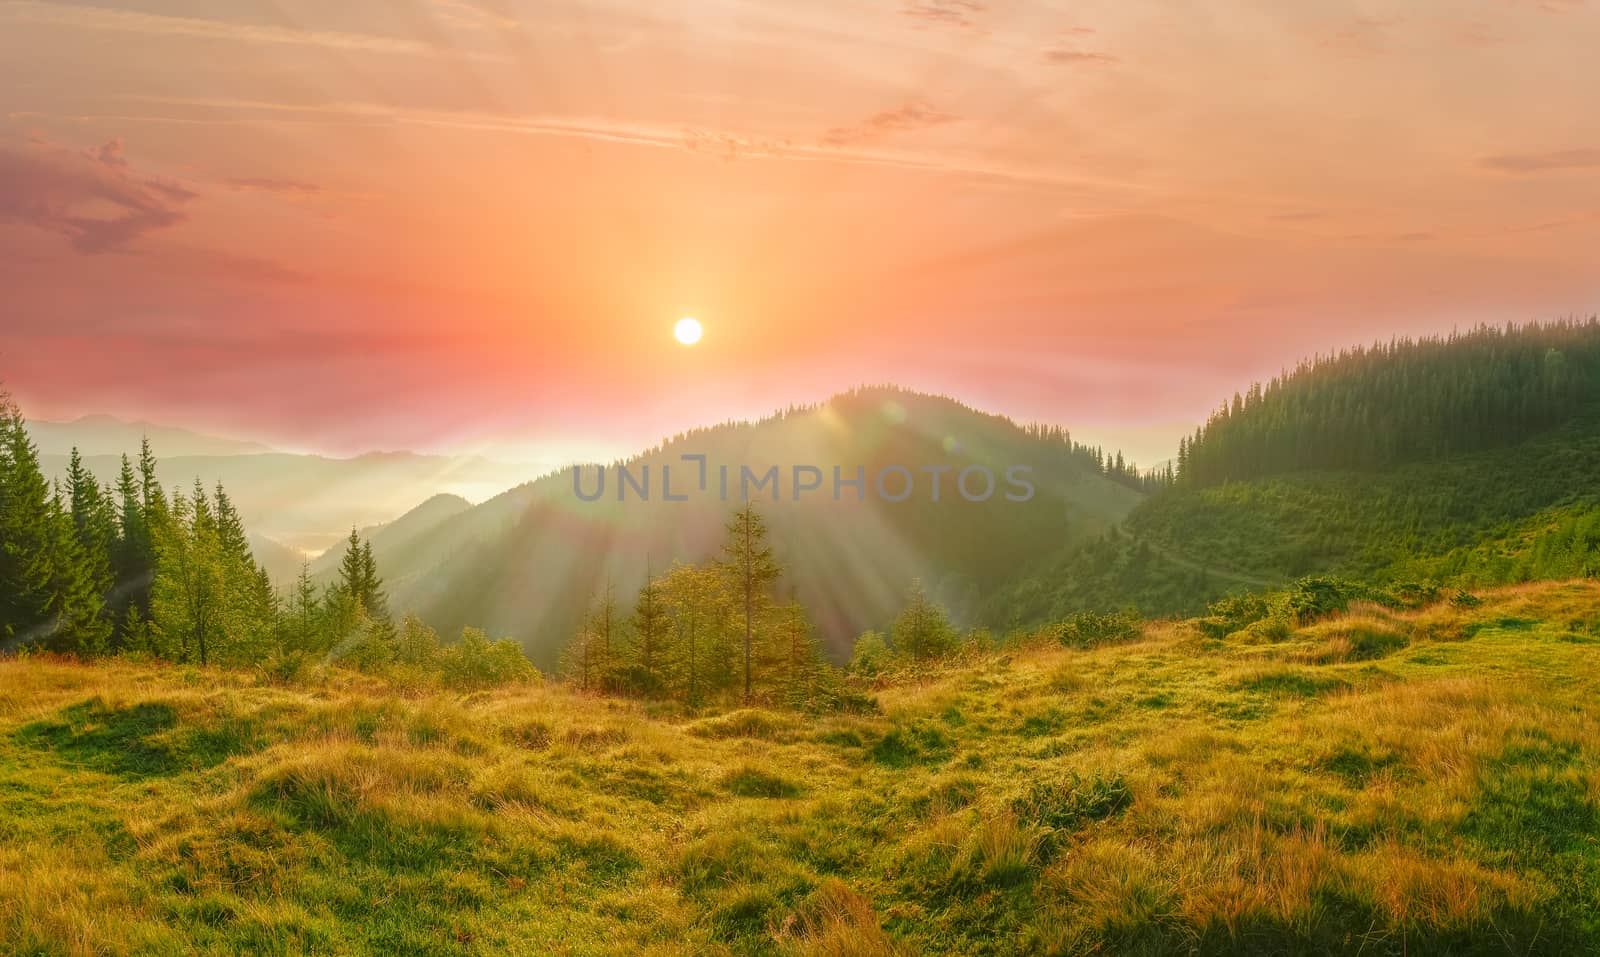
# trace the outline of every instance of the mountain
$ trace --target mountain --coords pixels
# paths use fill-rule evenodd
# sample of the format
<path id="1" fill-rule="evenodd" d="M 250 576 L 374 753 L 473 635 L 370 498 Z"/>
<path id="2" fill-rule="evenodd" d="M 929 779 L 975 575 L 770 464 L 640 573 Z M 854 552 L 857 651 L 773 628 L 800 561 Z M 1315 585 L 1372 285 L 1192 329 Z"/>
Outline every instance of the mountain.
<path id="1" fill-rule="evenodd" d="M 776 466 L 777 501 L 765 485 L 758 493 L 777 559 L 788 569 L 779 589 L 804 601 L 836 656 L 863 630 L 889 624 L 911 579 L 918 578 L 966 624 L 982 624 L 983 601 L 1029 564 L 1079 539 L 1092 539 L 1122 520 L 1144 495 L 1107 474 L 1095 450 L 1076 445 L 1062 430 L 1027 428 L 945 398 L 879 387 L 843 394 L 816 406 L 791 409 L 758 422 L 729 423 L 681 435 L 622 464 L 635 482 L 649 482 L 648 502 L 630 484 L 618 502 L 620 472 L 608 466 L 605 495 L 593 502 L 580 499 L 570 470 L 523 485 L 414 535 L 372 543 L 394 607 L 418 611 L 445 634 L 470 624 L 520 640 L 540 665 L 551 666 L 593 597 L 609 583 L 620 604 L 628 607 L 647 570 L 660 573 L 674 560 L 702 560 L 718 553 L 725 521 L 738 504 L 742 466 L 761 478 Z M 988 487 L 979 468 L 988 469 L 995 486 L 985 501 L 968 501 L 956 485 L 961 470 L 969 468 L 967 491 L 976 499 Z M 1007 482 L 1007 469 L 1035 486 L 1027 502 L 1019 485 Z M 585 495 L 593 493 L 598 471 L 593 466 L 581 471 Z M 833 486 L 835 466 L 843 481 L 865 475 L 865 487 Z M 936 502 L 929 467 L 946 467 Z M 666 501 L 663 470 L 670 470 L 671 492 L 687 500 Z M 721 497 L 721 470 L 729 467 L 729 496 Z M 820 488 L 795 492 L 797 467 L 801 484 L 820 483 Z M 705 455 L 705 483 L 698 464 L 684 455 Z M 908 477 L 914 482 L 910 496 L 898 498 Z"/>
<path id="2" fill-rule="evenodd" d="M 1592 322 L 1479 329 L 1443 338 L 1405 340 L 1311 360 L 1272 382 L 1231 398 L 1182 448 L 1177 482 L 1132 510 L 1121 529 L 1034 568 L 994 601 L 1020 622 L 1040 620 L 1085 608 L 1136 606 L 1148 614 L 1193 613 L 1224 593 L 1275 587 L 1302 575 L 1331 574 L 1380 583 L 1427 582 L 1472 586 L 1600 574 L 1600 324 Z"/>
<path id="3" fill-rule="evenodd" d="M 247 535 L 250 550 L 256 562 L 266 570 L 270 578 L 281 587 L 293 582 L 299 575 L 306 561 L 305 554 L 259 534 L 252 532 Z"/>
<path id="4" fill-rule="evenodd" d="M 148 437 L 153 447 L 166 456 L 228 456 L 260 454 L 275 451 L 269 447 L 253 442 L 223 438 L 141 421 L 126 421 L 107 414 L 84 416 L 68 422 L 29 421 L 28 430 L 42 456 L 66 456 L 74 446 L 85 456 L 120 456 L 123 452 L 135 457 L 142 439 Z"/>
<path id="5" fill-rule="evenodd" d="M 446 521 L 454 518 L 471 509 L 473 503 L 457 495 L 442 493 L 434 496 L 392 521 L 358 529 L 358 534 L 373 545 L 375 554 L 397 554 L 403 552 L 418 538 Z M 345 550 L 336 544 L 321 554 L 311 565 L 312 574 L 322 580 L 330 580 L 336 575 Z"/>

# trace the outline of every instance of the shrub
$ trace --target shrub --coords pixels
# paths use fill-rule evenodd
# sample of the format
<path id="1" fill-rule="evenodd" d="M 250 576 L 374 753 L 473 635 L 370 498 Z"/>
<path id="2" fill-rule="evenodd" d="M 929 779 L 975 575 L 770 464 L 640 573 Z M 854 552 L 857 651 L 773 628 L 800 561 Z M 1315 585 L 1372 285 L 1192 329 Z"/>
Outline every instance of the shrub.
<path id="1" fill-rule="evenodd" d="M 853 673 L 867 677 L 873 677 L 883 672 L 891 661 L 891 651 L 882 634 L 876 631 L 866 631 L 856 639 L 848 669 Z"/>
<path id="2" fill-rule="evenodd" d="M 1441 586 L 1431 583 L 1408 582 L 1392 583 L 1374 596 L 1375 600 L 1389 608 L 1410 610 L 1420 608 L 1437 601 L 1442 591 Z"/>
<path id="3" fill-rule="evenodd" d="M 463 629 L 460 642 L 443 649 L 442 665 L 445 681 L 454 687 L 471 688 L 534 679 L 539 672 L 526 657 L 518 643 L 508 639 L 491 642 L 481 630 L 469 627 Z"/>
<path id="4" fill-rule="evenodd" d="M 1132 612 L 1105 614 L 1093 612 L 1082 612 L 1052 626 L 1052 630 L 1058 640 L 1067 647 L 1085 648 L 1108 644 L 1136 640 L 1142 633 L 1140 617 Z"/>
<path id="5" fill-rule="evenodd" d="M 1363 596 L 1366 590 L 1357 584 L 1333 577 L 1305 577 L 1298 580 L 1286 596 L 1286 607 L 1295 621 L 1303 624 L 1331 614 L 1346 610 L 1351 599 Z"/>
<path id="6" fill-rule="evenodd" d="M 1208 607 L 1208 620 L 1216 620 L 1227 629 L 1224 634 L 1238 630 L 1268 617 L 1269 609 L 1266 599 L 1259 595 L 1247 594 L 1245 595 L 1230 595 L 1211 603 Z"/>
<path id="7" fill-rule="evenodd" d="M 1290 624 L 1282 618 L 1270 617 L 1253 622 L 1239 630 L 1231 633 L 1229 637 L 1248 643 L 1257 643 L 1262 642 L 1275 643 L 1287 640 L 1293 632 Z"/>

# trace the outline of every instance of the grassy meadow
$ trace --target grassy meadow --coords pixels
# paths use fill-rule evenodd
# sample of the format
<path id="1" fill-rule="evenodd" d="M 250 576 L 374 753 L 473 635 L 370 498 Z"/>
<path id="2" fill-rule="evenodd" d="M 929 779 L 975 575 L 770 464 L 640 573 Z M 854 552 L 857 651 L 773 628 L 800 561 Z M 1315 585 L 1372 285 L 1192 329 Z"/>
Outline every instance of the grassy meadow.
<path id="1" fill-rule="evenodd" d="M 248 672 L 112 661 L 87 666 L 34 657 L 0 663 L 0 948 L 15 954 L 361 953 L 454 954 L 795 954 L 1586 953 L 1600 946 L 1600 582 L 1523 585 L 1403 613 L 1366 605 L 1303 627 L 1253 627 L 1216 639 L 1192 622 L 1150 622 L 1136 641 L 1079 651 L 1047 639 L 880 678 L 866 688 L 877 709 L 820 716 L 752 709 L 697 714 L 538 683 L 465 694 L 405 691 L 341 669 L 288 686 Z"/>

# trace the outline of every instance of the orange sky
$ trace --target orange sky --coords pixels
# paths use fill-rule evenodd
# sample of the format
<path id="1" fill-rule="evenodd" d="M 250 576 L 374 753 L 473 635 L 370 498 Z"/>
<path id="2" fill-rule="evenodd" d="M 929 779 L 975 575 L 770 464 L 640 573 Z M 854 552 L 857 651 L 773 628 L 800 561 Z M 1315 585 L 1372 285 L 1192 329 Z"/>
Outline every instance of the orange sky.
<path id="1" fill-rule="evenodd" d="M 106 411 L 328 451 L 407 446 L 551 459 L 633 449 L 670 430 L 818 398 L 857 382 L 891 382 L 943 392 L 995 411 L 1055 422 L 1155 461 L 1223 395 L 1308 353 L 1403 332 L 1590 313 L 1600 307 L 1600 100 L 1593 77 L 1600 8 L 1583 0 L 1416 0 L 1402 4 L 1261 0 L 1004 3 L 999 0 L 730 0 L 726 2 L 511 0 L 147 0 L 89 3 L 0 1 L 0 375 L 36 418 Z M 704 321 L 707 338 L 691 351 L 671 343 L 671 323 L 686 313 Z"/>

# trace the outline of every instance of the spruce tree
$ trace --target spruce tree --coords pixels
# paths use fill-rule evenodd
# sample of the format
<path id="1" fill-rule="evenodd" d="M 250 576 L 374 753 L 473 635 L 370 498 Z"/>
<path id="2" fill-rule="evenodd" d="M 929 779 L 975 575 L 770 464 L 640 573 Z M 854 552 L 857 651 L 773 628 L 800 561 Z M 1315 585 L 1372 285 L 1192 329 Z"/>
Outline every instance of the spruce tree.
<path id="1" fill-rule="evenodd" d="M 755 510 L 753 502 L 748 501 L 728 522 L 723 550 L 723 564 L 742 603 L 743 642 L 742 647 L 743 697 L 746 702 L 752 699 L 754 626 L 768 601 L 768 590 L 782 572 L 767 541 L 767 530 L 764 518 Z"/>
<path id="2" fill-rule="evenodd" d="M 77 448 L 73 447 L 70 454 L 67 475 L 67 491 L 70 501 L 70 513 L 76 536 L 82 549 L 86 572 L 96 593 L 102 596 L 109 595 L 114 583 L 111 559 L 117 536 L 116 521 L 108 496 L 83 464 Z"/>
<path id="3" fill-rule="evenodd" d="M 956 636 L 945 609 L 928 599 L 920 580 L 913 580 L 907 592 L 904 606 L 894 623 L 892 635 L 896 650 L 917 660 L 926 660 L 946 654 L 954 645 Z"/>
<path id="4" fill-rule="evenodd" d="M 373 553 L 370 540 L 362 541 L 360 552 L 360 562 L 363 605 L 374 618 L 386 621 L 390 618 L 386 595 Z"/>
<path id="5" fill-rule="evenodd" d="M 71 513 L 58 495 L 51 495 L 21 411 L 6 392 L 0 391 L 0 646 L 8 649 L 37 642 L 52 650 L 83 655 L 104 653 L 111 628 L 105 617 L 94 565 L 81 546 Z"/>
<path id="6" fill-rule="evenodd" d="M 49 492 L 20 411 L 8 394 L 0 391 L 0 639 L 7 650 L 38 640 L 50 631 L 52 566 L 50 559 L 48 511 Z"/>
<path id="7" fill-rule="evenodd" d="M 634 655 L 640 667 L 653 683 L 662 683 L 664 679 L 664 666 L 670 632 L 670 623 L 667 610 L 663 603 L 659 583 L 651 577 L 647 565 L 645 582 L 636 599 L 632 623 L 634 638 Z"/>
<path id="8" fill-rule="evenodd" d="M 154 556 L 148 521 L 145 514 L 142 490 L 128 457 L 123 455 L 115 493 L 118 533 L 111 555 L 111 565 L 114 584 L 114 597 L 111 603 L 122 639 L 127 639 L 128 611 L 138 608 L 140 620 L 148 615 L 150 583 L 154 573 Z"/>

